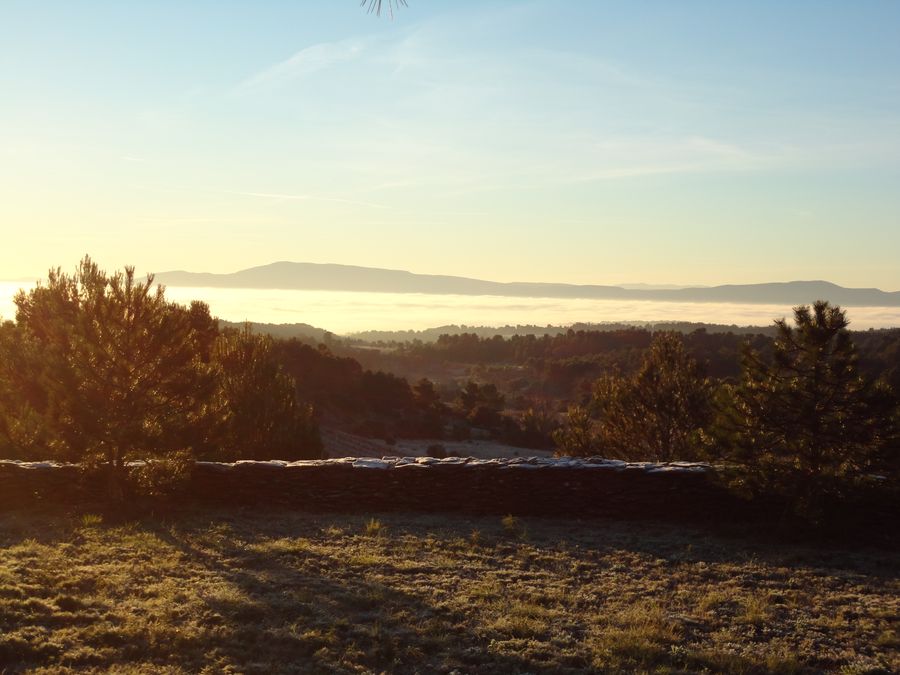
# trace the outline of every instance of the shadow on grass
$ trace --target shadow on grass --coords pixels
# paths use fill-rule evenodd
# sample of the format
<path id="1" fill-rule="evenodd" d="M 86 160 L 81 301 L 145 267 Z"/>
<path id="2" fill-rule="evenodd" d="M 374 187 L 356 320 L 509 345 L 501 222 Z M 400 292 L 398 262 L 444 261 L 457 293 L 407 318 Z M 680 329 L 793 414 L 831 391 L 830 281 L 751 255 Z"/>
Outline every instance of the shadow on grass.
<path id="1" fill-rule="evenodd" d="M 360 573 L 333 556 L 322 554 L 301 543 L 296 549 L 290 542 L 313 540 L 322 531 L 301 519 L 299 530 L 288 527 L 274 533 L 291 539 L 281 547 L 271 531 L 246 535 L 239 545 L 216 549 L 214 556 L 187 537 L 161 533 L 163 538 L 192 560 L 202 560 L 207 570 L 233 586 L 234 596 L 207 598 L 208 609 L 223 622 L 186 648 L 190 653 L 204 651 L 217 662 L 247 673 L 255 663 L 261 672 L 350 672 L 361 668 L 368 672 L 413 673 L 530 673 L 534 674 L 604 672 L 651 668 L 677 672 L 713 671 L 742 673 L 803 671 L 791 662 L 774 660 L 763 666 L 736 655 L 694 653 L 623 634 L 608 646 L 609 668 L 589 661 L 584 655 L 566 655 L 550 651 L 529 655 L 511 655 L 494 649 L 494 641 L 511 638 L 461 611 L 424 600 L 422 596 Z M 468 519 L 448 526 L 439 518 L 425 517 L 435 523 L 428 536 L 448 546 L 471 533 Z M 421 522 L 407 526 L 392 520 L 391 537 L 421 537 Z M 547 639 L 540 627 L 511 630 L 523 642 Z M 394 568 L 387 550 L 387 561 L 375 563 L 389 579 L 403 572 Z M 508 540 L 509 532 L 503 525 L 489 533 L 493 545 Z M 568 629 L 583 636 L 587 627 L 570 616 Z M 363 517 L 350 518 L 355 531 L 364 531 Z"/>
<path id="2" fill-rule="evenodd" d="M 50 640 L 28 640 L 37 632 L 51 630 L 61 609 L 47 598 L 31 604 L 0 605 L 0 629 L 31 627 L 23 637 L 16 635 L 0 641 L 0 673 L 15 672 L 32 667 L 125 669 L 138 663 L 161 669 L 174 667 L 186 672 L 226 672 L 245 673 L 458 672 L 560 673 L 559 664 L 546 665 L 531 660 L 491 652 L 488 635 L 472 633 L 462 613 L 430 604 L 421 597 L 376 580 L 306 545 L 296 550 L 279 545 L 272 532 L 232 531 L 226 518 L 200 524 L 145 521 L 128 524 L 128 536 L 152 537 L 178 552 L 190 569 L 187 579 L 202 583 L 201 603 L 194 602 L 183 619 L 196 628 L 180 632 L 177 591 L 170 599 L 173 625 L 161 630 L 125 630 L 101 620 L 102 612 L 61 617 L 62 624 L 98 624 L 84 634 L 92 649 L 68 650 Z M 0 547 L 24 543 L 46 545 L 77 543 L 84 536 L 81 521 L 57 520 L 34 530 L 34 516 L 17 517 L 7 514 L 0 521 Z M 88 527 L 102 536 L 117 534 L 117 527 L 94 522 Z M 319 537 L 318 528 L 312 527 L 305 534 Z M 283 528 L 275 528 L 275 536 L 285 535 Z"/>
<path id="3" fill-rule="evenodd" d="M 216 662 L 229 664 L 241 672 L 249 672 L 256 663 L 258 672 L 357 672 L 361 668 L 366 672 L 561 673 L 559 662 L 548 663 L 491 652 L 488 632 L 473 631 L 464 613 L 430 603 L 418 595 L 370 577 L 363 572 L 308 545 L 281 545 L 267 533 L 243 538 L 240 545 L 216 549 L 214 555 L 188 538 L 167 533 L 162 538 L 192 560 L 202 560 L 205 568 L 230 586 L 234 593 L 206 599 L 211 615 L 221 617 L 222 623 L 197 639 L 188 652 L 210 654 Z M 320 535 L 316 528 L 303 532 L 281 531 L 287 537 Z M 397 573 L 389 561 L 379 563 L 380 572 Z"/>
<path id="4" fill-rule="evenodd" d="M 644 627 L 625 628 L 588 650 L 557 639 L 564 632 L 577 644 L 585 640 L 594 618 L 582 614 L 541 619 L 540 606 L 519 625 L 503 620 L 491 624 L 482 614 L 427 587 L 434 577 L 400 561 L 414 559 L 436 568 L 425 547 L 452 552 L 451 564 L 464 565 L 467 545 L 485 554 L 513 557 L 522 541 L 540 557 L 576 548 L 595 558 L 623 554 L 650 557 L 659 565 L 736 563 L 763 560 L 773 565 L 806 564 L 896 578 L 895 556 L 860 559 L 853 552 L 829 553 L 713 537 L 705 532 L 661 525 L 595 521 L 579 522 L 525 518 L 517 522 L 485 517 L 387 515 L 389 534 L 367 526 L 365 516 L 311 516 L 282 511 L 197 511 L 167 520 L 139 520 L 124 526 L 108 525 L 90 514 L 51 517 L 8 513 L 0 516 L 0 549 L 30 541 L 63 550 L 60 559 L 65 565 L 67 547 L 95 545 L 88 557 L 97 560 L 97 570 L 81 577 L 89 581 L 112 565 L 133 564 L 135 576 L 126 579 L 127 591 L 148 604 L 157 601 L 163 606 L 152 612 L 141 608 L 129 627 L 119 627 L 110 619 L 121 596 L 112 591 L 103 596 L 91 583 L 68 585 L 64 569 L 53 580 L 28 569 L 28 561 L 44 554 L 37 548 L 7 575 L 29 578 L 29 583 L 5 586 L 0 575 L 0 630 L 11 633 L 0 645 L 0 671 L 16 672 L 27 667 L 124 670 L 135 663 L 153 670 L 179 669 L 183 672 L 302 673 L 388 672 L 393 673 L 569 673 L 663 669 L 668 672 L 805 672 L 788 659 L 763 664 L 728 654 L 683 649 L 678 642 L 686 633 L 650 640 Z M 478 583 L 462 569 L 446 569 L 449 593 L 465 593 L 457 584 Z M 116 553 L 117 539 L 133 538 L 135 544 Z M 553 631 L 541 621 L 566 623 L 565 631 Z M 66 638 L 54 636 L 59 627 L 79 631 Z M 527 575 L 527 564 L 508 573 Z M 154 552 L 167 559 L 154 568 Z M 2 603 L 4 592 L 19 594 Z M 483 543 L 472 543 L 476 528 Z M 347 550 L 336 550 L 333 541 L 340 541 Z M 395 556 L 392 547 L 408 545 Z M 145 585 L 140 573 L 156 584 Z"/>

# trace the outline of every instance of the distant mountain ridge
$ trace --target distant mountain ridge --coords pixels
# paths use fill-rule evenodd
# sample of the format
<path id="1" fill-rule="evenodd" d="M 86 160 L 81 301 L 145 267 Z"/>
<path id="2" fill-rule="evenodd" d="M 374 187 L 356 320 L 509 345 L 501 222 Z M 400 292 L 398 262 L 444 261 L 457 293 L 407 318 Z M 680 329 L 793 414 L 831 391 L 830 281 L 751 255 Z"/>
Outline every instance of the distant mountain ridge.
<path id="1" fill-rule="evenodd" d="M 288 262 L 283 261 L 227 274 L 220 274 L 174 271 L 156 274 L 156 282 L 171 286 L 303 290 L 470 295 L 490 295 L 494 296 L 668 301 L 677 302 L 713 302 L 792 305 L 805 304 L 821 299 L 845 306 L 871 306 L 900 307 L 900 291 L 887 292 L 874 288 L 847 288 L 825 281 L 799 281 L 683 288 L 642 288 L 614 286 L 524 282 L 497 282 L 454 276 L 417 274 L 405 271 L 344 265 Z"/>

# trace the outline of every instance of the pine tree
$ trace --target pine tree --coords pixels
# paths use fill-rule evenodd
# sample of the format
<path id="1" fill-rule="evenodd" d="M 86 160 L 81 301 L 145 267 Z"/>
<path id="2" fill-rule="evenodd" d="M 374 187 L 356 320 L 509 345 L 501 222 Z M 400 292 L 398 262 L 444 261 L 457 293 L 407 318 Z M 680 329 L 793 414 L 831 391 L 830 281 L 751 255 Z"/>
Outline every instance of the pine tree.
<path id="1" fill-rule="evenodd" d="M 272 355 L 273 341 L 270 336 L 253 334 L 249 324 L 240 329 L 229 331 L 219 337 L 213 350 L 212 360 L 217 370 L 219 384 L 216 399 L 221 421 L 215 447 L 211 449 L 216 457 L 258 459 L 281 459 L 290 460 L 321 457 L 321 443 L 311 407 L 297 403 L 293 378 L 284 373 Z"/>
<path id="2" fill-rule="evenodd" d="M 609 376 L 602 378 L 595 384 L 593 404 L 598 420 L 598 443 L 603 453 L 631 459 L 667 461 L 695 459 L 702 454 L 703 430 L 712 418 L 711 386 L 700 365 L 686 352 L 681 335 L 665 332 L 656 335 L 636 374 L 628 378 Z"/>
<path id="3" fill-rule="evenodd" d="M 745 351 L 742 383 L 735 389 L 731 425 L 736 431 L 737 446 L 734 456 L 749 470 L 745 477 L 750 488 L 782 493 L 802 512 L 810 516 L 819 515 L 827 499 L 843 496 L 854 480 L 873 468 L 894 431 L 891 421 L 891 399 L 884 390 L 860 377 L 857 365 L 857 354 L 847 330 L 848 321 L 843 310 L 824 301 L 817 301 L 814 305 L 794 308 L 794 327 L 782 319 L 776 321 L 777 332 L 772 358 L 768 360 L 749 348 Z"/>
<path id="4" fill-rule="evenodd" d="M 0 325 L 0 458 L 29 460 L 41 457 L 48 444 L 47 429 L 38 410 L 46 407 L 46 399 L 38 381 L 26 364 L 41 364 L 40 352 L 35 344 L 25 338 L 24 333 L 17 324 L 9 321 Z"/>
<path id="5" fill-rule="evenodd" d="M 73 275 L 51 270 L 46 284 L 15 296 L 22 363 L 17 364 L 19 382 L 32 381 L 35 391 L 24 400 L 27 410 L 3 410 L 7 429 L 30 418 L 39 417 L 47 451 L 53 456 L 91 466 L 103 466 L 108 470 L 110 495 L 115 501 L 124 499 L 128 461 L 168 457 L 191 449 L 188 439 L 196 438 L 215 384 L 212 370 L 202 357 L 209 352 L 209 338 L 217 331 L 205 305 L 196 302 L 190 309 L 167 302 L 162 287 L 154 287 L 152 276 L 143 281 L 136 279 L 133 267 L 109 276 L 86 256 Z"/>

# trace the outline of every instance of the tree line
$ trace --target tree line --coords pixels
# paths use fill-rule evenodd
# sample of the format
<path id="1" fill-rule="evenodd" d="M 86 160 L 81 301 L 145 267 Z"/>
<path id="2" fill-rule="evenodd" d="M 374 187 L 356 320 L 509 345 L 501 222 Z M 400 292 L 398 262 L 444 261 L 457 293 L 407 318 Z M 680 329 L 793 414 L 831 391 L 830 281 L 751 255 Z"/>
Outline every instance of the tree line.
<path id="1" fill-rule="evenodd" d="M 594 381 L 604 374 L 615 371 L 625 374 L 635 373 L 655 334 L 666 332 L 681 333 L 687 352 L 703 364 L 710 378 L 736 381 L 740 378 L 743 347 L 749 341 L 754 349 L 766 353 L 770 352 L 776 333 L 775 326 L 754 329 L 710 328 L 685 325 L 678 330 L 673 326 L 571 329 L 554 335 L 479 336 L 473 333 L 445 334 L 433 342 L 415 341 L 383 345 L 379 348 L 355 348 L 352 343 L 336 343 L 331 346 L 338 353 L 355 358 L 368 368 L 385 370 L 413 379 L 424 377 L 439 381 L 458 376 L 461 368 L 473 379 L 494 382 L 513 404 L 519 399 L 574 400 L 589 397 Z M 896 389 L 900 388 L 900 328 L 868 331 L 850 331 L 859 353 L 859 369 L 864 376 L 884 379 Z"/>
<path id="2" fill-rule="evenodd" d="M 845 312 L 824 302 L 796 308 L 793 323 L 777 320 L 769 336 L 623 329 L 608 331 L 573 330 L 550 336 L 481 337 L 463 334 L 443 336 L 433 344 L 415 342 L 376 350 L 349 348 L 337 341 L 316 345 L 254 333 L 248 325 L 222 327 L 202 302 L 184 306 L 166 301 L 163 288 L 135 277 L 133 267 L 108 275 L 86 257 L 72 275 L 53 269 L 45 283 L 16 296 L 16 320 L 0 325 L 0 457 L 24 459 L 59 459 L 108 473 L 111 494 L 120 500 L 126 490 L 156 491 L 184 474 L 192 459 L 297 459 L 321 457 L 320 423 L 372 437 L 467 438 L 484 435 L 522 446 L 554 449 L 561 454 L 606 456 L 635 460 L 707 460 L 739 468 L 735 481 L 743 491 L 792 493 L 811 510 L 818 500 L 839 495 L 862 476 L 898 477 L 898 403 L 896 390 L 900 360 L 900 330 L 850 334 Z M 578 371 L 578 388 L 531 388 L 544 373 Z M 366 367 L 359 361 L 401 364 L 405 376 Z M 430 379 L 435 361 L 446 371 Z"/>
<path id="3" fill-rule="evenodd" d="M 838 502 L 862 486 L 872 488 L 884 481 L 895 491 L 900 474 L 900 406 L 895 391 L 885 379 L 866 376 L 860 370 L 858 352 L 849 333 L 845 311 L 819 300 L 812 305 L 794 308 L 793 325 L 783 318 L 775 322 L 776 336 L 762 351 L 749 342 L 744 345 L 740 378 L 736 381 L 713 380 L 706 375 L 703 365 L 688 353 L 683 338 L 675 333 L 661 333 L 653 339 L 637 371 L 631 375 L 609 374 L 596 380 L 589 404 L 570 407 L 564 424 L 553 435 L 560 453 L 578 455 L 598 455 L 638 460 L 708 460 L 734 467 L 734 484 L 749 494 L 777 494 L 806 516 L 821 515 L 830 500 Z"/>

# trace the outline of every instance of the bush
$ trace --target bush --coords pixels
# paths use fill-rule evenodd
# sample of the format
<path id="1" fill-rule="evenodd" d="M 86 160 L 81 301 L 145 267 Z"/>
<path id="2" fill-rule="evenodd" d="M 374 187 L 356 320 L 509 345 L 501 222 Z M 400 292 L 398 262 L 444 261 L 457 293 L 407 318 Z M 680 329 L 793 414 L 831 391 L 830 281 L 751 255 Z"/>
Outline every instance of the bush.
<path id="1" fill-rule="evenodd" d="M 594 429 L 594 423 L 587 408 L 580 406 L 572 406 L 568 411 L 564 424 L 553 433 L 553 439 L 556 445 L 556 453 L 560 455 L 581 456 L 592 456 L 598 453 L 597 439 Z"/>
<path id="2" fill-rule="evenodd" d="M 630 459 L 664 461 L 697 459 L 704 454 L 704 428 L 709 425 L 713 417 L 712 388 L 701 367 L 685 350 L 682 335 L 668 332 L 655 335 L 636 375 L 626 378 L 611 376 L 603 377 L 595 384 L 593 402 L 598 420 L 598 445 L 605 454 Z"/>
<path id="3" fill-rule="evenodd" d="M 554 414 L 547 403 L 531 403 L 516 420 L 512 420 L 512 428 L 508 435 L 508 440 L 515 444 L 530 448 L 552 448 L 554 444 L 553 434 L 559 426 Z"/>
<path id="4" fill-rule="evenodd" d="M 160 457 L 148 460 L 131 470 L 130 477 L 134 483 L 139 494 L 155 497 L 169 496 L 174 493 L 183 491 L 187 486 L 193 462 L 193 458 L 190 453 L 184 451 L 168 453 L 165 457 Z"/>

